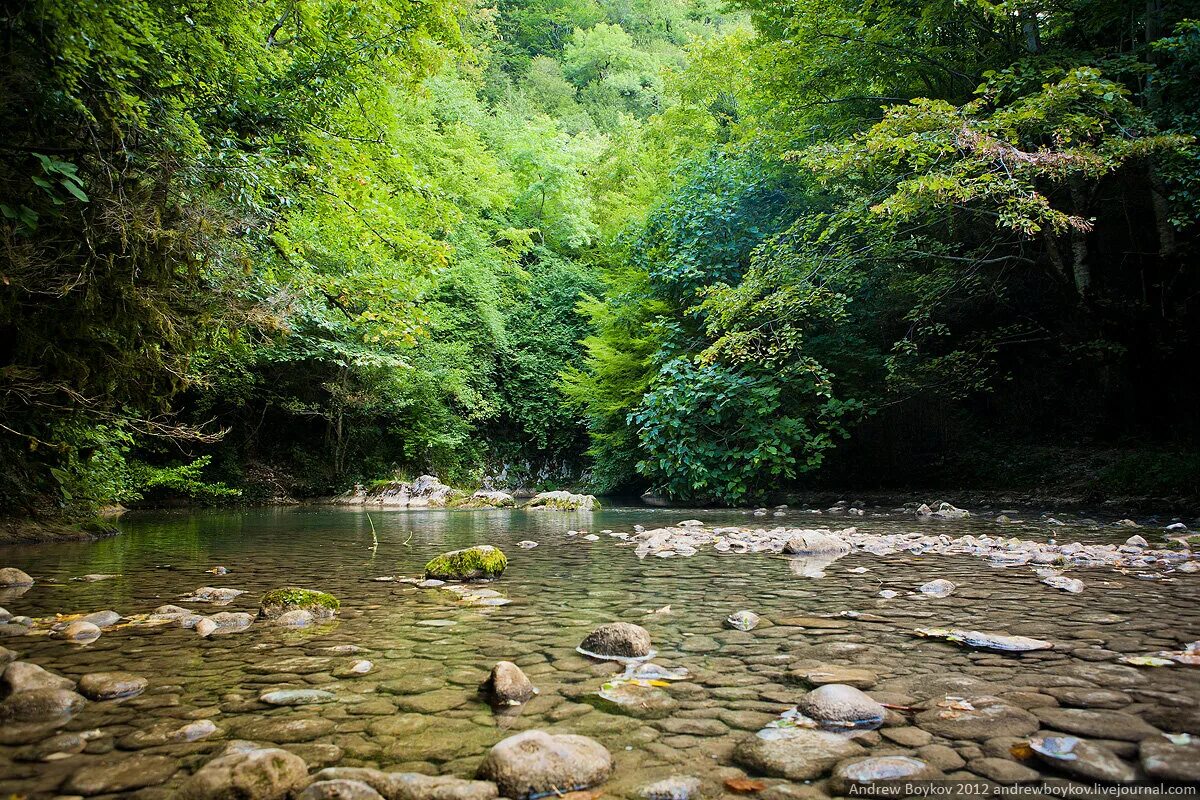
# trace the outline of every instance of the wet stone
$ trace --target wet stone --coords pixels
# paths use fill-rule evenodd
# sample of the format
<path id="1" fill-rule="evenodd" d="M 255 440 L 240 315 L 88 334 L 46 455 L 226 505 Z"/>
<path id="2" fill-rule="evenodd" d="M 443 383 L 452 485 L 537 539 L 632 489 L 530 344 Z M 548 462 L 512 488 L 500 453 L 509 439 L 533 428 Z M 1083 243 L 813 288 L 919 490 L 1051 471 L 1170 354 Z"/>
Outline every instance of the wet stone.
<path id="1" fill-rule="evenodd" d="M 74 689 L 76 685 L 74 681 L 46 670 L 37 664 L 21 661 L 12 661 L 5 669 L 0 679 L 0 694 L 13 694 L 36 689 Z"/>
<path id="2" fill-rule="evenodd" d="M 1009 759 L 990 757 L 984 757 L 972 761 L 967 764 L 967 769 L 976 774 L 998 783 L 1006 785 L 1032 783 L 1040 780 L 1040 774 L 1035 770 Z"/>
<path id="3" fill-rule="evenodd" d="M 89 673 L 81 678 L 78 685 L 79 692 L 90 700 L 101 701 L 132 697 L 142 693 L 146 688 L 148 683 L 146 679 L 128 672 L 105 672 L 103 673 Z"/>
<path id="4" fill-rule="evenodd" d="M 238 735 L 251 740 L 269 742 L 277 744 L 307 742 L 330 733 L 335 729 L 335 723 L 328 719 L 312 719 L 269 716 L 252 720 L 237 727 L 236 731 Z"/>
<path id="5" fill-rule="evenodd" d="M 885 711 L 882 705 L 863 692 L 851 686 L 840 684 L 827 684 L 814 689 L 803 696 L 796 706 L 801 713 L 827 727 L 846 728 L 870 727 L 879 725 L 883 719 Z"/>
<path id="6" fill-rule="evenodd" d="M 262 702 L 276 706 L 293 706 L 326 703 L 336 700 L 336 696 L 332 693 L 327 691 L 311 689 L 285 689 L 265 693 L 259 698 Z"/>
<path id="7" fill-rule="evenodd" d="M 733 759 L 740 765 L 757 774 L 794 780 L 809 780 L 822 776 L 839 761 L 864 754 L 866 750 L 844 735 L 831 732 L 798 728 L 790 730 L 785 737 L 767 739 L 753 734 L 736 747 Z"/>
<path id="8" fill-rule="evenodd" d="M 639 794 L 645 800 L 697 800 L 701 795 L 702 784 L 700 778 L 693 776 L 671 776 L 662 780 L 646 785 L 640 789 Z"/>
<path id="9" fill-rule="evenodd" d="M 1129 783 L 1136 778 L 1135 770 L 1106 748 L 1074 736 L 1057 734 L 1053 732 L 1040 732 L 1030 739 L 1030 745 L 1039 760 L 1047 765 L 1079 778 L 1109 783 Z"/>
<path id="10" fill-rule="evenodd" d="M 917 715 L 915 721 L 918 726 L 932 734 L 953 740 L 964 739 L 979 741 L 998 736 L 1022 736 L 1035 732 L 1039 728 L 1038 718 L 1029 712 L 994 697 L 966 697 L 966 707 L 959 701 L 947 698 Z"/>
<path id="11" fill-rule="evenodd" d="M 1046 727 L 1087 737 L 1131 741 L 1137 741 L 1161 733 L 1157 729 L 1149 725 L 1134 715 L 1115 711 L 1065 708 L 1038 708 L 1033 711 Z"/>
<path id="12" fill-rule="evenodd" d="M 895 796 L 891 787 L 882 789 L 883 785 L 899 786 L 924 781 L 935 780 L 943 777 L 941 771 L 919 759 L 907 756 L 876 756 L 846 761 L 838 764 L 830 780 L 830 790 L 840 795 L 870 794 L 872 789 L 878 789 L 884 796 Z"/>
<path id="13" fill-rule="evenodd" d="M 180 796 L 186 800 L 280 800 L 307 782 L 307 767 L 301 758 L 284 750 L 272 748 L 261 748 L 247 742 L 228 747 L 224 754 L 205 764 L 183 784 Z"/>
<path id="14" fill-rule="evenodd" d="M 297 800 L 384 800 L 383 795 L 364 782 L 345 779 L 318 781 L 311 784 L 296 796 Z"/>
<path id="15" fill-rule="evenodd" d="M 1159 780 L 1182 783 L 1200 783 L 1200 738 L 1183 735 L 1169 736 L 1148 737 L 1141 741 L 1139 754 L 1142 768 L 1148 776 Z"/>
<path id="16" fill-rule="evenodd" d="M 612 770 L 612 759 L 606 748 L 594 739 L 571 734 L 554 735 L 540 730 L 531 730 L 505 739 L 491 748 L 479 769 L 479 777 L 492 781 L 504 797 L 520 800 L 550 792 L 572 791 L 597 785 L 606 780 Z"/>
<path id="17" fill-rule="evenodd" d="M 816 687 L 828 684 L 844 684 L 859 689 L 869 689 L 877 683 L 877 676 L 875 672 L 869 669 L 861 667 L 830 665 L 796 669 L 788 673 L 789 678 L 805 686 Z"/>
<path id="18" fill-rule="evenodd" d="M 87 796 L 125 792 L 140 788 L 162 784 L 171 778 L 180 769 L 177 760 L 169 756 L 136 754 L 117 757 L 110 757 L 81 767 L 69 777 L 62 788 L 65 793 Z"/>

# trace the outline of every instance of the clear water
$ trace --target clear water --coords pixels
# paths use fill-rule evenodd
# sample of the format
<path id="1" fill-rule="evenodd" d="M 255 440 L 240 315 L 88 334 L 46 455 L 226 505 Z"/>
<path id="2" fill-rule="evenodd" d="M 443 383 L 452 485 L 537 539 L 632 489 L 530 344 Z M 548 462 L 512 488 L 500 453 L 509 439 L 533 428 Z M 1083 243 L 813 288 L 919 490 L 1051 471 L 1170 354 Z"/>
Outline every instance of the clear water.
<path id="1" fill-rule="evenodd" d="M 604 535 L 596 543 L 565 535 L 568 529 L 629 531 L 698 517 L 710 524 L 856 525 L 861 529 L 996 532 L 1033 538 L 1123 539 L 1131 531 L 1105 526 L 998 525 L 977 520 L 919 523 L 899 513 L 843 521 L 791 512 L 786 519 L 754 519 L 737 512 L 619 509 L 586 515 L 538 511 L 372 511 L 301 507 L 260 510 L 129 514 L 119 522 L 124 535 L 95 543 L 0 547 L 0 565 L 19 566 L 39 581 L 32 591 L 0 599 L 9 612 L 36 617 L 113 609 L 125 615 L 148 612 L 208 584 L 248 591 L 224 609 L 185 602 L 200 612 L 255 610 L 260 593 L 287 584 L 323 589 L 343 600 L 342 618 L 333 628 L 293 633 L 259 622 L 243 633 L 205 638 L 177 626 L 114 629 L 86 647 L 34 635 L 0 640 L 24 659 L 74 679 L 95 671 L 127 670 L 150 679 L 147 693 L 125 701 L 91 703 L 62 730 L 102 730 L 84 752 L 49 761 L 29 760 L 38 737 L 8 736 L 0 749 L 0 792 L 49 797 L 76 771 L 137 753 L 167 755 L 179 762 L 174 778 L 121 796 L 170 797 L 183 778 L 235 738 L 277 743 L 320 765 L 367 766 L 471 777 L 489 746 L 514 732 L 535 727 L 595 736 L 614 753 L 616 768 L 607 792 L 632 797 L 641 785 L 674 774 L 698 774 L 715 797 L 725 779 L 745 774 L 731 760 L 735 745 L 789 708 L 805 690 L 785 677 L 790 668 L 819 663 L 870 667 L 880 675 L 873 693 L 890 702 L 918 702 L 953 682 L 925 680 L 970 676 L 1020 706 L 1055 704 L 1046 687 L 1069 682 L 1121 691 L 1120 706 L 1167 731 L 1200 733 L 1200 671 L 1184 667 L 1140 669 L 1113 664 L 1118 657 L 1171 649 L 1200 638 L 1199 575 L 1180 575 L 1176 581 L 1146 581 L 1110 570 L 1074 570 L 1088 588 L 1075 596 L 1042 585 L 1028 568 L 997 569 L 976 558 L 853 554 L 832 564 L 823 578 L 800 578 L 777 556 L 700 554 L 693 557 L 637 560 L 631 546 Z M 689 668 L 693 679 L 667 687 L 675 706 L 663 719 L 645 719 L 601 710 L 583 702 L 619 667 L 582 658 L 574 649 L 597 624 L 621 620 L 639 623 L 650 630 L 661 666 Z M 465 605 L 449 592 L 372 579 L 418 573 L 428 557 L 475 543 L 492 543 L 507 552 L 510 568 L 493 587 L 513 602 L 496 608 Z M 968 627 L 1050 639 L 1055 650 L 1018 656 L 973 652 L 912 635 L 914 627 Z M 493 663 L 515 660 L 541 691 L 538 697 L 514 711 L 496 714 L 476 691 Z M 170 729 L 198 719 L 211 719 L 220 731 L 198 742 L 143 747 L 130 733 Z M 315 688 L 333 691 L 336 703 L 272 709 L 256 699 L 271 688 Z M 960 585 L 950 598 L 877 598 L 883 588 L 905 592 L 939 576 Z M 790 618 L 850 611 L 871 612 L 883 621 L 846 621 L 824 628 L 803 627 Z M 740 609 L 752 609 L 766 621 L 752 632 L 729 630 L 722 621 Z M 367 676 L 333 677 L 360 657 L 375 663 Z M 970 758 L 979 756 L 979 743 L 937 740 Z M 69 580 L 88 573 L 116 573 L 120 577 L 93 584 Z M 349 643 L 371 652 L 333 656 L 325 648 Z M 884 738 L 872 746 L 876 752 L 913 752 Z M 205 572 L 218 564 L 231 570 L 220 578 Z M 540 542 L 535 550 L 515 547 L 523 538 Z M 1112 745 L 1134 764 L 1127 745 Z"/>

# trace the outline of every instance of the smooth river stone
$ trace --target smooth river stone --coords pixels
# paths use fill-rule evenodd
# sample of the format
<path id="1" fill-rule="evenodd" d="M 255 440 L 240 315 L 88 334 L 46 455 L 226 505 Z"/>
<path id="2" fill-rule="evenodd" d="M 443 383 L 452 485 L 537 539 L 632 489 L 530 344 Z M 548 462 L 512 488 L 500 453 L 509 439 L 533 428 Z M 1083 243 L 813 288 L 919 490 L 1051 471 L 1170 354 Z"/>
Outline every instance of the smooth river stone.
<path id="1" fill-rule="evenodd" d="M 1030 738 L 1030 746 L 1041 761 L 1074 776 L 1096 781 L 1111 783 L 1128 783 L 1136 779 L 1136 771 L 1109 750 L 1074 736 L 1058 734 L 1050 731 L 1039 731 L 1037 736 Z"/>
<path id="2" fill-rule="evenodd" d="M 1049 707 L 1032 709 L 1046 727 L 1087 737 L 1131 741 L 1138 741 L 1162 733 L 1138 717 L 1130 714 L 1115 711 Z"/>
<path id="3" fill-rule="evenodd" d="M 1180 738 L 1174 740 L 1165 736 L 1156 736 L 1142 740 L 1139 753 L 1143 770 L 1151 777 L 1158 780 L 1182 783 L 1200 783 L 1200 737 Z"/>
<path id="4" fill-rule="evenodd" d="M 259 697 L 261 701 L 270 705 L 281 706 L 292 706 L 324 703 L 334 701 L 337 697 L 332 693 L 327 691 L 311 689 L 284 689 L 265 693 Z"/>
<path id="5" fill-rule="evenodd" d="M 83 766 L 70 776 L 62 788 L 65 793 L 88 796 L 126 792 L 136 789 L 162 784 L 171 778 L 179 769 L 179 762 L 176 758 L 160 755 L 136 754 L 106 759 Z"/>
<path id="6" fill-rule="evenodd" d="M 972 709 L 956 708 L 957 702 L 947 699 L 916 716 L 915 723 L 930 733 L 950 739 L 967 739 L 978 741 L 1004 736 L 1025 736 L 1039 729 L 1038 718 L 1026 711 L 994 697 L 984 696 L 966 698 Z"/>
<path id="7" fill-rule="evenodd" d="M 3 694 L 15 694 L 35 689 L 75 689 L 75 682 L 67 678 L 50 672 L 38 665 L 30 662 L 20 661 L 12 661 L 6 668 L 0 678 L 0 688 Z"/>
<path id="8" fill-rule="evenodd" d="M 267 717 L 254 719 L 237 727 L 237 735 L 246 739 L 281 744 L 308 742 L 332 732 L 335 728 L 335 723 L 328 719 L 315 719 L 280 717 Z"/>
<path id="9" fill-rule="evenodd" d="M 830 780 L 830 789 L 839 796 L 851 796 L 870 793 L 871 788 L 886 784 L 898 784 L 934 780 L 944 777 L 942 772 L 924 761 L 912 757 L 892 755 L 855 759 L 839 763 Z M 876 789 L 881 794 L 890 795 L 887 789 Z"/>
<path id="10" fill-rule="evenodd" d="M 811 780 L 822 776 L 839 761 L 864 754 L 866 750 L 845 735 L 823 731 L 797 728 L 789 731 L 787 735 L 779 738 L 764 739 L 756 735 L 749 737 L 738 745 L 734 753 L 734 761 L 755 773 L 797 781 Z"/>
<path id="11" fill-rule="evenodd" d="M 876 673 L 866 668 L 835 665 L 822 665 L 817 667 L 803 668 L 789 672 L 789 678 L 803 685 L 813 688 L 829 684 L 844 684 L 859 689 L 868 689 L 875 685 L 877 678 Z"/>
<path id="12" fill-rule="evenodd" d="M 144 678 L 128 672 L 103 672 L 84 675 L 79 681 L 78 689 L 81 694 L 91 700 L 100 701 L 131 697 L 142 693 L 146 688 L 149 682 Z"/>

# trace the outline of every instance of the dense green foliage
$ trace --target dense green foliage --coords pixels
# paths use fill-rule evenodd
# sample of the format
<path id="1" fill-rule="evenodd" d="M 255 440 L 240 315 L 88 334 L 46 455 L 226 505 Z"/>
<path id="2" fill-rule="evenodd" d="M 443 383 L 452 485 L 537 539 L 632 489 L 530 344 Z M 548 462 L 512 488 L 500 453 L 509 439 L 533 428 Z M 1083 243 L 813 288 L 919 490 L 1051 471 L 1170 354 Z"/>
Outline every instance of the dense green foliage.
<path id="1" fill-rule="evenodd" d="M 0 12 L 0 253 L 0 504 L 23 513 L 80 513 L 105 502 L 326 493 L 388 475 L 434 472 L 449 482 L 541 487 L 587 482 L 596 491 L 653 489 L 679 499 L 746 503 L 801 484 L 909 485 L 1041 475 L 1036 447 L 1079 445 L 1130 454 L 1104 469 L 1098 485 L 1200 492 L 1190 471 L 1200 426 L 1187 378 L 1200 352 L 1196 244 L 1200 199 L 1200 24 L 1182 2 L 882 2 L 739 0 L 730 8 L 700 0 L 428 0 L 272 0 L 259 4 L 25 0 Z"/>

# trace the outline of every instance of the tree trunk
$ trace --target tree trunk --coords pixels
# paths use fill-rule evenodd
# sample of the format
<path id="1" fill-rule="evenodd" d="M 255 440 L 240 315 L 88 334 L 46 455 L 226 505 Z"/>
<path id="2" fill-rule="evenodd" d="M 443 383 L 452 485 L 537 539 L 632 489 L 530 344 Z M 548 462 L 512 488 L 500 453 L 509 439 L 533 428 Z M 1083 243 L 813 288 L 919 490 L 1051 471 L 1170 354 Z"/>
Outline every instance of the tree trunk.
<path id="1" fill-rule="evenodd" d="M 1017 13 L 1024 39 L 1024 49 L 1031 54 L 1040 54 L 1042 50 L 1039 25 L 1036 9 L 1031 6 L 1022 6 Z"/>

